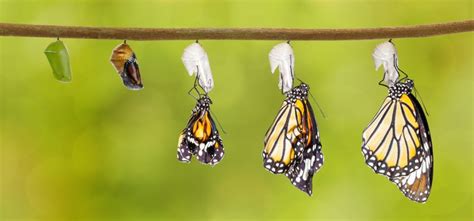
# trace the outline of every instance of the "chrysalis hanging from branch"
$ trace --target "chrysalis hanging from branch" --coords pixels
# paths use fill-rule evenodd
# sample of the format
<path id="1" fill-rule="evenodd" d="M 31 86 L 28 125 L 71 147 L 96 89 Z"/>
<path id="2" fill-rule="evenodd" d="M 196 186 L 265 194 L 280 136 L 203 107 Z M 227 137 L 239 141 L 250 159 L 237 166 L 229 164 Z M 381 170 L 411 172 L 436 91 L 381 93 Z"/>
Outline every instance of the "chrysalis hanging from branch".
<path id="1" fill-rule="evenodd" d="M 285 93 L 291 90 L 293 86 L 294 74 L 294 55 L 293 50 L 289 42 L 281 43 L 273 47 L 269 54 L 269 58 L 271 67 L 271 72 L 274 73 L 277 67 L 280 73 L 279 78 L 279 88 Z"/>
<path id="2" fill-rule="evenodd" d="M 387 84 L 388 89 L 388 93 L 382 105 L 362 134 L 362 152 L 364 156 L 366 164 L 376 173 L 386 176 L 392 183 L 396 184 L 401 192 L 411 200 L 421 203 L 426 202 L 431 192 L 431 188 L 434 174 L 433 173 L 433 147 L 427 119 L 422 105 L 412 92 L 416 91 L 413 80 L 409 79 L 408 76 L 398 79 L 399 75 L 398 71 L 407 75 L 398 68 L 398 59 L 394 45 L 389 41 L 378 45 L 373 55 L 377 67 L 383 64 L 385 69 L 384 78 L 379 84 L 383 82 Z"/>
<path id="3" fill-rule="evenodd" d="M 319 171 L 323 164 L 324 160 L 318 127 L 310 101 L 308 100 L 309 90 L 309 85 L 302 83 L 298 86 L 296 86 L 286 93 L 286 97 L 274 121 L 265 134 L 263 154 L 263 164 L 264 168 L 274 174 L 285 174 L 294 186 L 311 196 L 312 194 L 312 182 L 313 175 Z"/>
<path id="4" fill-rule="evenodd" d="M 311 196 L 312 194 L 312 181 L 313 176 L 322 166 L 324 161 L 318 128 L 311 104 L 308 98 L 310 94 L 308 85 L 302 82 L 299 86 L 293 87 L 294 75 L 294 54 L 289 42 L 277 44 L 270 52 L 269 57 L 272 74 L 278 68 L 280 72 L 279 79 L 279 87 L 286 96 L 280 109 L 272 124 L 267 131 L 264 138 L 263 163 L 264 168 L 274 174 L 285 174 L 294 186 Z"/>
<path id="5" fill-rule="evenodd" d="M 125 42 L 119 45 L 114 49 L 112 54 L 110 60 L 112 64 L 122 79 L 124 84 L 128 89 L 133 90 L 139 90 L 143 88 L 143 85 L 141 79 L 140 72 L 136 56 L 130 46 Z"/>
<path id="6" fill-rule="evenodd" d="M 213 89 L 214 85 L 212 74 L 208 57 L 206 52 L 199 43 L 197 42 L 190 45 L 185 49 L 181 59 L 182 59 L 184 65 L 190 76 L 196 74 L 199 84 L 206 93 L 210 92 Z"/>
<path id="7" fill-rule="evenodd" d="M 196 90 L 198 97 L 195 97 L 197 102 L 186 127 L 182 132 L 178 140 L 178 144 L 177 157 L 179 161 L 189 163 L 193 155 L 202 163 L 213 166 L 220 162 L 224 156 L 224 148 L 223 143 L 211 113 L 210 107 L 212 103 L 208 93 L 214 86 L 211 70 L 207 54 L 198 42 L 192 44 L 185 49 L 181 59 L 190 76 L 196 73 L 196 79 L 193 86 L 190 91 Z M 198 84 L 204 90 L 204 94 L 198 90 Z"/>
<path id="8" fill-rule="evenodd" d="M 53 74 L 56 79 L 63 82 L 70 82 L 72 79 L 71 69 L 70 64 L 68 51 L 66 47 L 63 42 L 58 39 L 58 40 L 48 45 L 44 52 L 48 60 L 53 71 Z"/>
<path id="9" fill-rule="evenodd" d="M 396 49 L 391 41 L 387 41 L 380 44 L 376 47 L 372 55 L 375 65 L 376 70 L 383 65 L 384 71 L 384 76 L 380 83 L 384 82 L 388 86 L 393 86 L 397 81 L 399 77 L 398 66 L 398 57 Z"/>

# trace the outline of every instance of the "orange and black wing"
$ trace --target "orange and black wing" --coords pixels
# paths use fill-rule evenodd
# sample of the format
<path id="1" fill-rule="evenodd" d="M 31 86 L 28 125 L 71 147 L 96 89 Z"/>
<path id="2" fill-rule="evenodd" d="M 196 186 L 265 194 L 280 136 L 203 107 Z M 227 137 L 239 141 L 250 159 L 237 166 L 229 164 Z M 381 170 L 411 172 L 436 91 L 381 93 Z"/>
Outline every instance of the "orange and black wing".
<path id="1" fill-rule="evenodd" d="M 431 192 L 431 188 L 433 179 L 433 166 L 434 164 L 431 137 L 427 120 L 423 110 L 420 104 L 412 94 L 408 95 L 414 106 L 414 110 L 419 127 L 418 134 L 420 139 L 422 160 L 420 166 L 414 168 L 408 176 L 395 177 L 389 178 L 392 182 L 396 183 L 399 188 L 404 194 L 407 197 L 412 200 L 419 202 L 426 202 Z"/>
<path id="2" fill-rule="evenodd" d="M 298 139 L 296 143 L 297 155 L 293 163 L 289 168 L 285 175 L 289 178 L 293 185 L 310 195 L 312 195 L 312 176 L 320 169 L 323 164 L 324 160 L 322 152 L 322 146 L 320 141 L 319 132 L 313 110 L 308 100 L 302 100 L 301 105 L 298 109 L 302 112 L 302 116 L 300 128 L 305 136 L 301 136 L 301 139 Z"/>
<path id="3" fill-rule="evenodd" d="M 215 165 L 221 161 L 224 155 L 224 147 L 215 123 L 210 114 L 209 109 L 210 102 L 208 103 L 201 98 L 193 111 L 191 118 L 188 122 L 187 127 L 182 132 L 179 138 L 177 156 L 178 160 L 182 162 L 190 162 L 193 155 L 201 162 L 205 164 Z"/>
<path id="4" fill-rule="evenodd" d="M 271 126 L 266 133 L 264 142 L 263 159 L 264 167 L 269 171 L 275 174 L 285 174 L 290 180 L 293 185 L 310 195 L 312 194 L 312 180 L 313 174 L 323 165 L 323 156 L 321 152 L 321 144 L 319 140 L 319 134 L 313 111 L 309 102 L 306 98 L 308 89 L 307 85 L 303 84 L 294 88 L 287 94 L 287 98 L 284 102 Z"/>
<path id="5" fill-rule="evenodd" d="M 264 167 L 271 172 L 277 174 L 285 173 L 293 162 L 296 153 L 293 147 L 296 139 L 300 132 L 298 128 L 297 115 L 302 113 L 296 111 L 294 104 L 285 102 L 280 109 L 272 125 L 268 130 L 265 136 L 263 153 L 264 163 Z"/>
<path id="6" fill-rule="evenodd" d="M 379 111 L 367 128 L 363 131 L 363 141 L 362 150 L 367 165 L 373 169 L 376 173 L 385 175 L 400 188 L 400 189 L 409 199 L 419 202 L 423 202 L 427 199 L 431 185 L 433 163 L 431 143 L 427 122 L 423 112 L 416 98 L 410 92 L 394 97 L 390 96 L 386 98 Z"/>

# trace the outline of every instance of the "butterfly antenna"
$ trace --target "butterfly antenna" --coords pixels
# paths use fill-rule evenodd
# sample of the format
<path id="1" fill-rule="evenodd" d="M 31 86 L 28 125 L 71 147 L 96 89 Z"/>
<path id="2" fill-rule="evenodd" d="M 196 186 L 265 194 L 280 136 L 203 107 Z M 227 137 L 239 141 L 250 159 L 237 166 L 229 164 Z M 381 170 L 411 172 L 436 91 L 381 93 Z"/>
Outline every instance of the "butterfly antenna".
<path id="1" fill-rule="evenodd" d="M 216 121 L 218 125 L 221 129 L 223 133 L 223 134 L 227 134 L 227 133 L 221 124 L 216 115 L 211 109 L 210 112 L 213 117 Z"/>
<path id="2" fill-rule="evenodd" d="M 312 94 L 313 93 L 309 92 L 310 95 L 313 100 L 316 104 L 324 119 L 325 119 L 327 118 L 324 112 L 319 104 L 315 98 Z"/>
<path id="3" fill-rule="evenodd" d="M 425 110 L 425 111 L 427 115 L 428 117 L 429 115 L 428 111 L 425 105 L 424 104 L 421 94 L 417 91 L 416 87 L 414 87 L 415 93 L 415 95 L 419 97 L 424 110 Z"/>

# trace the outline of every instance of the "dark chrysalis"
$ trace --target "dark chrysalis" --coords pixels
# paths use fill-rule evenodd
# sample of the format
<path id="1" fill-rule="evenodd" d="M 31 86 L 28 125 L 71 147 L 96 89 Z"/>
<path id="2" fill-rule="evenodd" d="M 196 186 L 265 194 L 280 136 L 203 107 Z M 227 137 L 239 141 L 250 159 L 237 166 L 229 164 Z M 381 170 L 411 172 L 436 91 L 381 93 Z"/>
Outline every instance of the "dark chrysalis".
<path id="1" fill-rule="evenodd" d="M 72 79 L 69 57 L 67 49 L 62 41 L 58 40 L 48 45 L 44 52 L 48 60 L 53 71 L 53 74 L 56 79 L 63 82 L 70 82 Z"/>
<path id="2" fill-rule="evenodd" d="M 115 47 L 111 56 L 110 60 L 112 64 L 121 77 L 123 81 L 123 83 L 128 89 L 133 90 L 139 90 L 143 88 L 143 85 L 141 79 L 139 67 L 137 61 L 136 55 L 135 54 L 128 44 L 124 43 Z"/>

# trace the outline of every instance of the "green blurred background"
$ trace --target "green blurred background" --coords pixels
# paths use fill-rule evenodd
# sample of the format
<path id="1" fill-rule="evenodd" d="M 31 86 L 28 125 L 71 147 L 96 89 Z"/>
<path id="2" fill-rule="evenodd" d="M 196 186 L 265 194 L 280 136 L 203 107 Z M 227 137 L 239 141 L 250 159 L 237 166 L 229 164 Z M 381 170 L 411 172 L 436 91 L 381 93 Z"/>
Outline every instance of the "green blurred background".
<path id="1" fill-rule="evenodd" d="M 401 68 L 413 78 L 428 110 L 435 157 L 435 171 L 432 195 L 426 204 L 417 204 L 405 198 L 396 186 L 380 175 L 376 175 L 365 165 L 360 149 L 362 131 L 372 118 L 387 93 L 386 89 L 377 85 L 382 76 L 382 71 L 375 72 L 371 54 L 375 46 L 384 40 L 358 41 L 293 41 L 297 77 L 305 80 L 328 116 L 325 120 L 317 112 L 326 163 L 313 180 L 314 195 L 310 197 L 293 187 L 285 176 L 272 175 L 262 167 L 263 136 L 284 99 L 277 87 L 277 76 L 270 74 L 267 53 L 279 41 L 201 41 L 209 56 L 216 86 L 210 94 L 214 102 L 212 108 L 228 133 L 222 135 L 227 156 L 214 168 L 197 163 L 181 164 L 176 159 L 178 133 L 184 128 L 195 101 L 186 94 L 194 79 L 188 76 L 180 59 L 183 49 L 194 41 L 128 41 L 138 56 L 145 88 L 141 91 L 130 91 L 124 88 L 109 59 L 112 50 L 121 40 L 97 40 L 63 39 L 69 49 L 73 72 L 73 82 L 66 84 L 55 81 L 43 51 L 54 39 L 40 38 L 0 37 L 0 123 L 1 133 L 0 220 L 313 220 L 317 218 L 325 220 L 473 220 L 473 34 L 464 33 L 427 38 L 396 39 Z M 0 0 L 0 21 L 18 23 L 126 27 L 262 27 L 345 28 L 391 26 L 443 22 L 473 18 L 473 1 L 458 1 L 219 1 L 84 0 L 78 1 L 46 0 Z"/>

